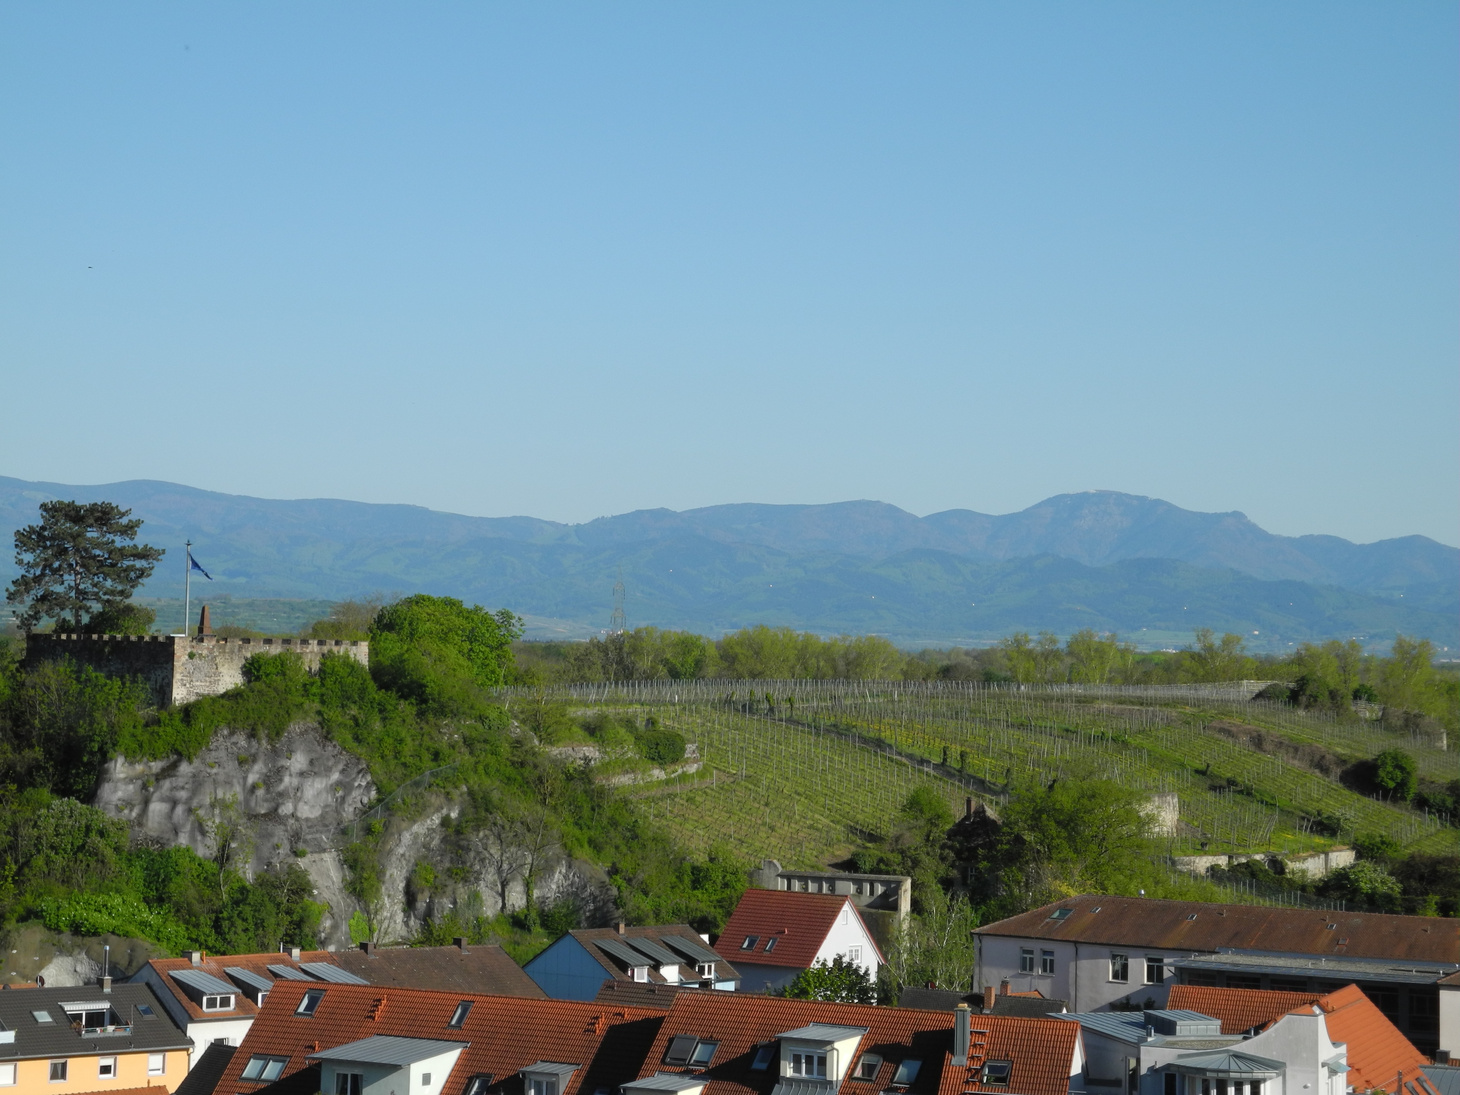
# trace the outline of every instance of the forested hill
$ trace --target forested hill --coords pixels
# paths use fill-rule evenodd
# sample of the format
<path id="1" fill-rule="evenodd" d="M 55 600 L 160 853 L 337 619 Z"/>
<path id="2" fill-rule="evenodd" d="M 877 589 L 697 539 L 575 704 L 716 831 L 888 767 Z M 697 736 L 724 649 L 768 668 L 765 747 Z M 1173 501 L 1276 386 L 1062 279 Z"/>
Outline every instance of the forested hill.
<path id="1" fill-rule="evenodd" d="M 340 598 L 378 591 L 429 591 L 505 608 L 560 627 L 597 628 L 608 623 L 613 580 L 622 569 L 630 623 L 716 632 L 761 622 L 821 631 L 879 632 L 900 641 L 977 642 L 1018 630 L 1114 629 L 1148 646 L 1185 641 L 1197 625 L 1252 635 L 1253 648 L 1285 649 L 1291 641 L 1361 635 L 1378 644 L 1400 631 L 1460 648 L 1460 550 L 1417 536 L 1360 545 L 1329 536 L 1283 537 L 1269 534 L 1238 513 L 1200 514 L 1157 500 L 1105 491 L 1057 496 L 1019 513 L 996 517 L 957 509 L 921 518 L 878 501 L 809 506 L 729 505 L 682 512 L 650 509 L 572 526 L 528 517 L 474 518 L 413 507 L 330 500 L 277 501 L 219 494 L 162 482 L 138 481 L 90 487 L 0 479 L 0 536 L 35 520 L 37 503 L 50 498 L 115 501 L 144 519 L 148 542 L 175 549 L 190 536 L 215 579 L 207 596 Z M 142 594 L 176 597 L 182 564 L 174 549 Z M 14 564 L 0 552 L 0 580 L 10 580 Z"/>

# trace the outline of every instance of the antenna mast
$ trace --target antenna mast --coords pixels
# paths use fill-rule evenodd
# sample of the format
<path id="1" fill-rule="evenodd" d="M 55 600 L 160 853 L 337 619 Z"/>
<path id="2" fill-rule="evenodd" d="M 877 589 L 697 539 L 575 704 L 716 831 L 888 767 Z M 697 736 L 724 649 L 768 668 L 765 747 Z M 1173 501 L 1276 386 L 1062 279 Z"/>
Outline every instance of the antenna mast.
<path id="1" fill-rule="evenodd" d="M 614 605 L 608 630 L 609 635 L 622 634 L 626 631 L 626 618 L 624 609 L 625 587 L 622 581 L 622 572 L 620 566 L 618 576 L 612 591 Z"/>

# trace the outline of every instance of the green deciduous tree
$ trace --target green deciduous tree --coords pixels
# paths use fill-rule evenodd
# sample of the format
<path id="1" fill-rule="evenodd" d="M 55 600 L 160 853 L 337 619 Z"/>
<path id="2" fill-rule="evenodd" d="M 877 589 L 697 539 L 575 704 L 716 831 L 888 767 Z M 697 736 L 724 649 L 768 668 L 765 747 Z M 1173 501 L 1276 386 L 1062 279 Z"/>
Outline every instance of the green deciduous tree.
<path id="1" fill-rule="evenodd" d="M 1070 636 L 1066 645 L 1066 652 L 1071 660 L 1070 677 L 1073 682 L 1102 684 L 1122 678 L 1134 661 L 1135 651 L 1133 645 L 1121 643 L 1115 634 L 1098 635 L 1091 629 L 1083 629 Z"/>
<path id="2" fill-rule="evenodd" d="M 1196 647 L 1190 654 L 1189 660 L 1195 680 L 1203 682 L 1216 682 L 1246 679 L 1253 670 L 1254 662 L 1246 653 L 1245 642 L 1241 636 L 1233 633 L 1226 633 L 1218 640 L 1210 628 L 1200 628 L 1195 631 Z"/>
<path id="3" fill-rule="evenodd" d="M 380 609 L 371 630 L 371 668 L 379 684 L 444 714 L 463 713 L 480 705 L 483 691 L 505 685 L 512 663 L 511 643 L 522 634 L 521 620 L 506 609 L 494 614 L 479 606 L 467 606 L 455 598 L 416 594 Z"/>
<path id="4" fill-rule="evenodd" d="M 17 530 L 14 537 L 16 563 L 21 572 L 7 589 L 7 601 L 25 605 L 18 618 L 21 627 L 28 632 L 44 619 L 62 620 L 69 616 L 74 629 L 81 632 L 83 615 L 124 604 L 150 575 L 164 550 L 135 542 L 142 520 L 128 519 L 131 512 L 108 502 L 53 501 L 40 503 L 41 522 Z"/>
<path id="5" fill-rule="evenodd" d="M 875 984 L 862 967 L 851 962 L 841 955 L 836 955 L 829 965 L 824 959 L 818 961 L 810 968 L 802 971 L 782 990 L 781 995 L 788 998 L 848 1003 L 874 1004 L 877 996 Z"/>
<path id="6" fill-rule="evenodd" d="M 1435 651 L 1432 643 L 1427 639 L 1415 640 L 1398 634 L 1395 640 L 1390 657 L 1381 663 L 1379 690 L 1385 704 L 1409 710 L 1423 710 L 1435 675 L 1433 664 Z"/>
<path id="7" fill-rule="evenodd" d="M 1413 797 L 1417 788 L 1417 765 L 1413 757 L 1403 750 L 1392 748 L 1380 752 L 1375 758 L 1375 768 L 1374 781 L 1389 797 L 1407 802 Z"/>

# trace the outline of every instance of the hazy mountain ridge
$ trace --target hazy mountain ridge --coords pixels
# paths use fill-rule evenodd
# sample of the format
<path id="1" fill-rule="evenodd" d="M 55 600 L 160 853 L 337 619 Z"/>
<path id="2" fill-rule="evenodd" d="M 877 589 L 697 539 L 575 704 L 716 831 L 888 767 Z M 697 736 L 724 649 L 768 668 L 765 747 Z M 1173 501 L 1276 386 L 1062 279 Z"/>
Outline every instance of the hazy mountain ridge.
<path id="1" fill-rule="evenodd" d="M 528 517 L 476 518 L 408 506 L 325 500 L 278 501 L 232 496 L 147 480 L 85 488 L 0 478 L 0 535 L 35 520 L 37 502 L 54 497 L 113 500 L 144 518 L 146 539 L 171 550 L 144 592 L 157 596 L 176 596 L 182 573 L 181 541 L 189 536 L 216 582 L 198 582 L 202 596 L 347 597 L 379 589 L 444 593 L 543 617 L 606 625 L 613 579 L 621 567 L 629 590 L 629 622 L 716 632 L 762 621 L 824 631 L 874 631 L 909 639 L 991 639 L 1015 629 L 1114 629 L 1126 634 L 1183 634 L 1198 625 L 1254 633 L 1261 645 L 1358 634 L 1379 638 L 1402 630 L 1460 646 L 1460 551 L 1414 535 L 1362 546 L 1330 536 L 1280 537 L 1267 533 L 1239 513 L 1202 514 L 1157 500 L 1105 491 L 1057 496 L 1016 514 L 994 516 L 956 509 L 921 518 L 885 503 L 866 501 L 804 506 L 739 504 L 684 511 L 642 510 L 572 526 Z M 0 556 L 0 577 L 7 581 L 15 570 L 8 551 Z"/>

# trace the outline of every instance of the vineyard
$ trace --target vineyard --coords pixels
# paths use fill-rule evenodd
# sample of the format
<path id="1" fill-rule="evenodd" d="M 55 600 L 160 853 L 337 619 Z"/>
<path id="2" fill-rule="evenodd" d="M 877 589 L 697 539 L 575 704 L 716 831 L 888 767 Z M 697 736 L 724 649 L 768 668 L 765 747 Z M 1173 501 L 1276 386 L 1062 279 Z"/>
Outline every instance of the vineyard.
<path id="1" fill-rule="evenodd" d="M 927 785 L 960 810 L 967 795 L 995 808 L 1023 781 L 1084 777 L 1108 778 L 1151 793 L 1176 792 L 1181 824 L 1166 839 L 1169 854 L 1269 851 L 1285 854 L 1330 847 L 1357 834 L 1386 834 L 1410 851 L 1453 851 L 1457 835 L 1448 820 L 1356 793 L 1324 772 L 1398 745 L 1415 757 L 1421 773 L 1432 779 L 1453 779 L 1454 760 L 1440 739 L 1383 730 L 1378 724 L 1245 699 L 1261 686 L 1029 688 L 941 683 L 798 681 L 760 682 L 638 682 L 565 688 L 553 696 L 579 712 L 606 707 L 639 719 L 651 716 L 697 745 L 703 765 L 695 775 L 636 789 L 646 808 L 695 849 L 726 840 L 751 859 L 770 855 L 794 867 L 823 865 L 846 856 L 864 835 L 883 833 L 912 788 Z"/>

